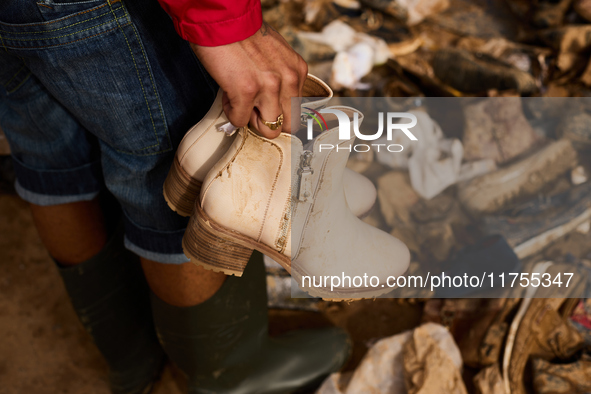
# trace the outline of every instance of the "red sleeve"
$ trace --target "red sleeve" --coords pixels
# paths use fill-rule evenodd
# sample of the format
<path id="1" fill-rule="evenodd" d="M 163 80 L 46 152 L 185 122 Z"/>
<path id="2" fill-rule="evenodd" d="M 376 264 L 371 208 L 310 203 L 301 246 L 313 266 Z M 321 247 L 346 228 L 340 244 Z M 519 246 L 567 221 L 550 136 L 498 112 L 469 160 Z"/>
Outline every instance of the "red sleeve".
<path id="1" fill-rule="evenodd" d="M 243 40 L 249 37 L 259 30 L 262 24 L 262 13 L 260 0 L 158 0 L 160 4 L 173 20 L 177 33 L 184 39 L 195 44 L 205 46 L 220 46 Z"/>

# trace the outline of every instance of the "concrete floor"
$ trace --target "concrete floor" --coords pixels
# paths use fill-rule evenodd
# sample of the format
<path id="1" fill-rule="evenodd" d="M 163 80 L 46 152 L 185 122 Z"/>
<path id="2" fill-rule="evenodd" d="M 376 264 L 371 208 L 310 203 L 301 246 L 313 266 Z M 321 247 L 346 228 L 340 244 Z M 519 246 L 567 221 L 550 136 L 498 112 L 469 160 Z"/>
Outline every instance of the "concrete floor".
<path id="1" fill-rule="evenodd" d="M 79 322 L 70 304 L 56 269 L 37 236 L 27 204 L 14 195 L 0 194 L 0 394 L 105 394 L 109 393 L 106 377 L 106 365 Z M 318 327 L 333 324 L 346 328 L 354 340 L 354 353 L 346 369 L 354 368 L 369 346 L 378 339 L 416 326 L 420 320 L 421 306 L 381 299 L 349 303 L 326 303 L 321 305 L 322 313 L 286 311 L 275 310 L 270 312 L 270 332 L 275 335 L 292 329 Z M 183 375 L 177 369 L 168 365 L 153 394 L 179 394 L 185 392 Z"/>

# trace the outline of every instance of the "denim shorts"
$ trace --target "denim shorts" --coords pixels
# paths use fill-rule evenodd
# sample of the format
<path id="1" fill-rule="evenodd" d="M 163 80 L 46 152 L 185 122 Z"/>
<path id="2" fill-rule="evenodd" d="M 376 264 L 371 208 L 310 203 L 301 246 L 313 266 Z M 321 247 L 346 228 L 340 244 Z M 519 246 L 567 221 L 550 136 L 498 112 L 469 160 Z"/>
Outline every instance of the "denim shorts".
<path id="1" fill-rule="evenodd" d="M 187 43 L 176 34 L 171 20 L 155 0 L 1 0 L 0 8 L 0 124 L 10 144 L 15 166 L 17 192 L 25 201 L 44 206 L 91 200 L 106 188 L 120 202 L 124 215 L 127 247 L 142 257 L 164 263 L 182 263 L 187 261 L 180 242 L 188 221 L 169 209 L 162 195 L 162 187 L 176 150 L 185 132 L 202 118 L 212 104 L 218 87 L 201 66 Z"/>

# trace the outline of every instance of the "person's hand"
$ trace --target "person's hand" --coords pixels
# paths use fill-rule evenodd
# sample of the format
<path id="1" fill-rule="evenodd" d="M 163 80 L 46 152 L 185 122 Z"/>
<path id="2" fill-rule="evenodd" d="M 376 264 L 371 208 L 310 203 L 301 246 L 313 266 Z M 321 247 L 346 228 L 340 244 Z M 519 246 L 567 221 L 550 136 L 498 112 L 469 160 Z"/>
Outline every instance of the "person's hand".
<path id="1" fill-rule="evenodd" d="M 307 64 L 290 46 L 281 35 L 264 22 L 259 31 L 245 40 L 222 46 L 208 47 L 191 44 L 193 50 L 205 68 L 224 91 L 223 102 L 224 111 L 232 124 L 238 127 L 246 126 L 249 122 L 266 138 L 276 138 L 281 131 L 291 133 L 291 97 L 301 97 L 303 85 L 307 75 Z M 274 131 L 264 125 L 261 121 L 275 122 L 282 113 L 284 117 L 283 126 Z"/>

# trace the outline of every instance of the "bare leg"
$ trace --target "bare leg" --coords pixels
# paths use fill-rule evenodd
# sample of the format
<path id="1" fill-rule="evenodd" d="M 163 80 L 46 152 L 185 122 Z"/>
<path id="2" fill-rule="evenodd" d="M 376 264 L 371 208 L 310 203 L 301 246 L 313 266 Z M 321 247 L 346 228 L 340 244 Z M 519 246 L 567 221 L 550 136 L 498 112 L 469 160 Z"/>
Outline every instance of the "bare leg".
<path id="1" fill-rule="evenodd" d="M 85 201 L 49 206 L 41 206 L 30 204 L 35 224 L 41 239 L 51 256 L 63 265 L 74 265 L 84 262 L 99 253 L 106 244 L 108 238 L 104 219 L 98 198 L 91 201 Z"/>
<path id="2" fill-rule="evenodd" d="M 141 258 L 141 262 L 146 278 L 151 289 L 159 298 L 167 303 L 175 306 L 184 307 L 193 306 L 201 303 L 213 296 L 222 285 L 226 278 L 225 274 L 215 272 L 207 270 L 192 263 L 176 264 L 163 264 Z"/>
<path id="3" fill-rule="evenodd" d="M 79 202 L 50 206 L 31 205 L 34 220 L 42 241 L 52 257 L 64 265 L 74 265 L 84 262 L 99 253 L 105 245 L 108 239 L 104 218 L 98 198 L 91 201 Z M 191 263 L 179 264 L 163 264 L 141 258 L 141 262 L 149 285 L 156 295 L 164 301 L 174 306 L 192 306 L 203 302 L 216 293 L 225 280 L 226 275 L 206 270 Z"/>

